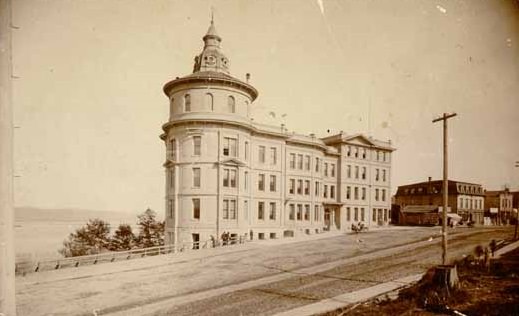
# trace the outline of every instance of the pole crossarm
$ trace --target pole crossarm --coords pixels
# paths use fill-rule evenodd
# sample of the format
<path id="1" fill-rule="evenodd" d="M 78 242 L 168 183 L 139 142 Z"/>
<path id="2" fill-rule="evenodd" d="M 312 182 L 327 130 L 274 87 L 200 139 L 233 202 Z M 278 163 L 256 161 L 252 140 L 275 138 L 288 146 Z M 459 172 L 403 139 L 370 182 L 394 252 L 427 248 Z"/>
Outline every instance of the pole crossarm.
<path id="1" fill-rule="evenodd" d="M 431 121 L 434 123 L 439 121 L 443 121 L 456 116 L 458 115 L 456 113 L 452 113 L 450 114 L 444 113 L 443 116 L 440 117 L 433 120 Z"/>

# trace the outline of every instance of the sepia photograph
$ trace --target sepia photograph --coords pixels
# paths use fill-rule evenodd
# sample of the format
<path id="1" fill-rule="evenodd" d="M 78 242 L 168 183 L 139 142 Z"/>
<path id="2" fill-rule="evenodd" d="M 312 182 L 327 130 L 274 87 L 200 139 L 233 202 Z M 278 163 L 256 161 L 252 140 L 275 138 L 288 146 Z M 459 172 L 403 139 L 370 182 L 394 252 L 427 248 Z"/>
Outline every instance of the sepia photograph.
<path id="1" fill-rule="evenodd" d="M 519 315 L 519 0 L 0 0 L 0 316 L 117 316 L 202 315 L 233 316 L 258 315 L 286 316 L 395 315 Z"/>

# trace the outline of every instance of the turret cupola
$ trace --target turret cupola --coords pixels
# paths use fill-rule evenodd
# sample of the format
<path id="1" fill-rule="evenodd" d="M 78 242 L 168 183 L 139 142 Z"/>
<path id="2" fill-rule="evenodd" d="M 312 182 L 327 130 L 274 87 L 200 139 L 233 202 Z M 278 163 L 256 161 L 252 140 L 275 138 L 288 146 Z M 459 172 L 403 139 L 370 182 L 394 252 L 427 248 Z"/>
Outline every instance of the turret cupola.
<path id="1" fill-rule="evenodd" d="M 194 73 L 202 71 L 209 71 L 220 72 L 224 73 L 229 74 L 229 62 L 227 58 L 222 51 L 220 46 L 222 38 L 217 34 L 213 19 L 211 23 L 208 30 L 206 34 L 203 38 L 204 44 L 203 52 L 195 57 L 195 62 L 193 72 Z"/>

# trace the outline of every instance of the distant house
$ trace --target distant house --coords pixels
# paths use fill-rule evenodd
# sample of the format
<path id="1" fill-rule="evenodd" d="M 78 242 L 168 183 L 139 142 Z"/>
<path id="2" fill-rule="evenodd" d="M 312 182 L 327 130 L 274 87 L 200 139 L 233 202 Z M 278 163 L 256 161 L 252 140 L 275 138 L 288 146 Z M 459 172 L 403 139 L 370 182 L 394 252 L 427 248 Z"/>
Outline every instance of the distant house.
<path id="1" fill-rule="evenodd" d="M 449 212 L 459 215 L 462 221 L 470 221 L 476 224 L 483 224 L 484 216 L 484 192 L 482 186 L 478 184 L 449 180 L 448 183 L 448 198 Z M 395 203 L 403 211 L 406 206 L 439 206 L 443 205 L 443 180 L 431 180 L 430 177 L 428 181 L 399 186 L 395 198 Z"/>
<path id="2" fill-rule="evenodd" d="M 485 191 L 485 216 L 490 217 L 493 224 L 508 224 L 512 221 L 513 213 L 513 194 L 507 187 L 506 189 L 497 191 Z"/>

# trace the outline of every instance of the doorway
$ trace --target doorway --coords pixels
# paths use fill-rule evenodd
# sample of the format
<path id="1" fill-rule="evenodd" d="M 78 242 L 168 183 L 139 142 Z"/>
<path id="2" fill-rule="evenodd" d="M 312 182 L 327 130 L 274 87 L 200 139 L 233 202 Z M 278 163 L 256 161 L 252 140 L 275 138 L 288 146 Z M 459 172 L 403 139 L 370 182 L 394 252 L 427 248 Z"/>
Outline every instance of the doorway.
<path id="1" fill-rule="evenodd" d="M 200 238 L 200 237 L 198 233 L 193 233 L 192 236 L 193 244 L 193 248 L 191 249 L 199 249 L 200 245 L 199 246 Z"/>

